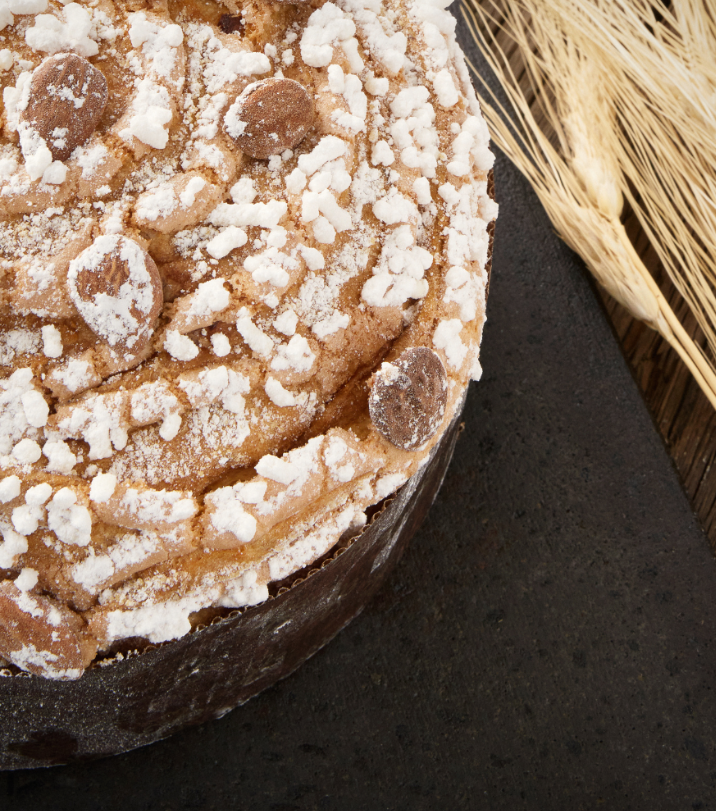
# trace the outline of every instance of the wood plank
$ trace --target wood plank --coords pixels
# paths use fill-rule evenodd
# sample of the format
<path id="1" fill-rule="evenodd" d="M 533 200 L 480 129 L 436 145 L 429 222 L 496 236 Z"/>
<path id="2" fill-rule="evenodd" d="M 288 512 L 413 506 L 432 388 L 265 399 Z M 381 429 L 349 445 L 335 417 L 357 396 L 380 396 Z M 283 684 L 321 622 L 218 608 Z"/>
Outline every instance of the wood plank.
<path id="1" fill-rule="evenodd" d="M 676 466 L 691 504 L 716 551 L 716 429 L 716 413 L 676 353 L 663 338 L 633 317 L 603 290 L 598 289 L 622 348 L 660 433 Z M 648 266 L 654 273 L 670 303 L 692 336 L 703 346 L 703 335 L 672 285 L 666 280 L 652 249 L 647 244 L 643 234 L 633 234 L 634 243 Z"/>

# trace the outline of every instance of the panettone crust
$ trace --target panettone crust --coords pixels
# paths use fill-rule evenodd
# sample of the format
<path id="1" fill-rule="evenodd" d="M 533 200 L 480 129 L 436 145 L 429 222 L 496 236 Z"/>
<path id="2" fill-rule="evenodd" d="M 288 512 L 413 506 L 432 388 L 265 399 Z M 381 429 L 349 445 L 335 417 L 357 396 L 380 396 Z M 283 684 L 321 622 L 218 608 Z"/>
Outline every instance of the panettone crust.
<path id="1" fill-rule="evenodd" d="M 0 579 L 13 611 L 0 609 L 0 627 L 23 605 L 77 637 L 80 665 L 55 652 L 0 643 L 0 656 L 50 678 L 76 678 L 94 654 L 132 636 L 160 642 L 186 634 L 203 608 L 253 605 L 267 598 L 268 586 L 316 559 L 365 521 L 365 510 L 393 492 L 419 469 L 453 417 L 469 380 L 481 376 L 478 354 L 484 320 L 490 231 L 497 210 L 488 190 L 492 162 L 487 135 L 448 12 L 430 0 L 306 2 L 60 2 L 43 0 L 0 14 L 3 105 L 0 141 L 0 256 L 3 328 L 0 334 Z M 407 442 L 384 422 L 376 380 L 385 381 L 410 358 L 423 358 L 412 380 L 440 380 L 440 397 L 412 397 L 420 430 Z M 39 120 L 56 96 L 76 106 L 78 124 L 49 130 Z"/>

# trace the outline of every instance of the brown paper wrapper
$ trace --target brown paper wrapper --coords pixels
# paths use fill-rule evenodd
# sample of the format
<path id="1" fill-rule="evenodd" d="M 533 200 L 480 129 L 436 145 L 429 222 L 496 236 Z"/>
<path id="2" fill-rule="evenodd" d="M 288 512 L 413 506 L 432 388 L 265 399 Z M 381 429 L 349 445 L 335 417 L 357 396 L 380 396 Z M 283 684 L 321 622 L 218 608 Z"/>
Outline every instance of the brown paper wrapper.
<path id="1" fill-rule="evenodd" d="M 460 410 L 436 447 L 428 463 L 393 496 L 385 501 L 358 537 L 339 543 L 326 559 L 294 576 L 263 604 L 234 613 L 180 639 L 104 665 L 95 663 L 77 682 L 57 682 L 8 669 L 0 671 L 0 769 L 9 770 L 49 766 L 121 753 L 160 740 L 183 728 L 222 716 L 288 675 L 334 637 L 366 605 L 390 572 L 425 516 L 444 478 L 459 431 Z"/>

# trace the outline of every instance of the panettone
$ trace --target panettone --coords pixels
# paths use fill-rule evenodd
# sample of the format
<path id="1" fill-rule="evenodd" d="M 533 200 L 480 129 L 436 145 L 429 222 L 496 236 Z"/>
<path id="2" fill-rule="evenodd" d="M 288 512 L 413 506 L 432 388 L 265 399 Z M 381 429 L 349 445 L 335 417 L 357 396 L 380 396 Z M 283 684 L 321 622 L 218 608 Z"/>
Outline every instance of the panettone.
<path id="1" fill-rule="evenodd" d="M 486 186 L 493 161 L 486 130 L 454 32 L 455 21 L 439 0 L 350 0 L 291 2 L 275 0 L 116 0 L 0 0 L 0 85 L 4 88 L 0 145 L 0 258 L 3 322 L 0 343 L 0 656 L 17 667 L 51 679 L 77 679 L 98 654 L 105 657 L 129 638 L 158 643 L 179 638 L 217 612 L 265 601 L 269 586 L 316 560 L 366 522 L 366 511 L 399 488 L 423 466 L 462 402 L 468 381 L 481 375 L 478 353 L 484 323 L 490 224 L 497 212 Z"/>

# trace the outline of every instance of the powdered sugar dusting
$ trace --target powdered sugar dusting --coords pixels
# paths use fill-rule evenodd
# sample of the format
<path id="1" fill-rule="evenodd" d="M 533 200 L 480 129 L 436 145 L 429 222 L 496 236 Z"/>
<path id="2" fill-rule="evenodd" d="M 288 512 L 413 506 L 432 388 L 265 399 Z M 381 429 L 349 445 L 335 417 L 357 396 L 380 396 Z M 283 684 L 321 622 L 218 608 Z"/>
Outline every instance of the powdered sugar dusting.
<path id="1" fill-rule="evenodd" d="M 385 438 L 363 407 L 365 385 L 378 378 L 401 387 L 400 353 L 417 346 L 432 353 L 447 373 L 445 414 L 453 414 L 468 378 L 481 372 L 478 355 L 485 305 L 488 223 L 497 212 L 486 191 L 491 162 L 487 132 L 454 37 L 454 18 L 433 0 L 330 0 L 317 8 L 286 4 L 244 7 L 241 30 L 228 34 L 211 24 L 166 13 L 160 3 L 134 12 L 119 4 L 48 3 L 44 0 L 20 0 L 0 7 L 0 71 L 6 71 L 3 132 L 0 138 L 0 202 L 11 215 L 0 224 L 0 263 L 6 276 L 12 319 L 0 333 L 0 522 L 0 561 L 31 604 L 39 587 L 23 569 L 33 569 L 45 589 L 57 571 L 85 638 L 104 646 L 132 634 L 160 643 L 190 631 L 190 614 L 207 606 L 247 606 L 266 599 L 269 580 L 283 577 L 327 551 L 343 531 L 359 525 L 368 507 L 392 492 L 421 466 L 439 436 L 444 412 L 427 414 L 402 447 Z M 46 143 L 23 121 L 35 69 L 47 55 L 63 51 L 89 56 L 119 95 L 90 139 L 60 163 L 49 152 L 68 135 L 58 129 Z M 242 152 L 243 103 L 256 89 L 286 80 L 300 83 L 308 92 L 316 117 L 302 139 L 257 160 Z M 21 666 L 54 675 L 74 671 L 29 642 L 15 657 Z"/>

